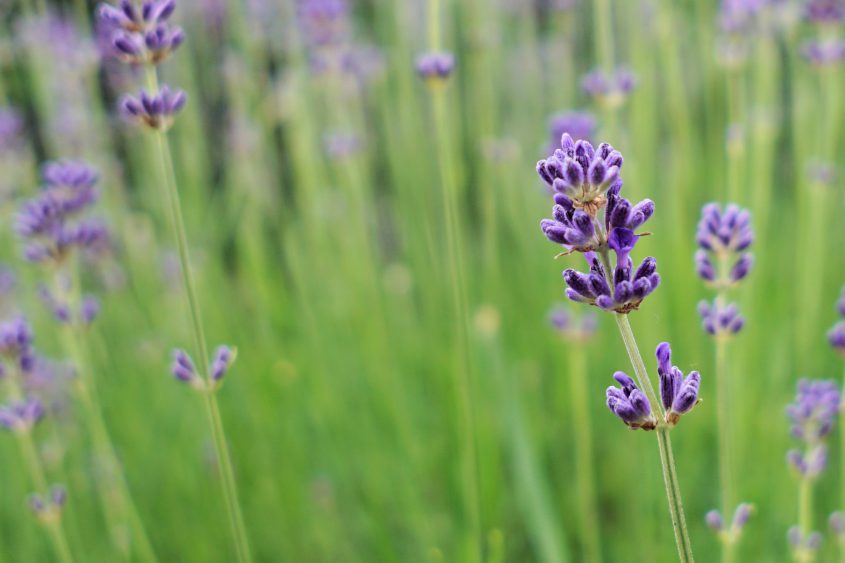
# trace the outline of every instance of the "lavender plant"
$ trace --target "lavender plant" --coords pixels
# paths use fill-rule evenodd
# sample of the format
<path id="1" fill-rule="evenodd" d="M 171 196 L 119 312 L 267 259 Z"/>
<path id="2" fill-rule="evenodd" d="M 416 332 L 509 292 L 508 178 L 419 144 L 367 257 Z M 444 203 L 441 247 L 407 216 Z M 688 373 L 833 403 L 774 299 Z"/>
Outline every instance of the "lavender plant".
<path id="1" fill-rule="evenodd" d="M 840 391 L 834 382 L 823 380 L 802 380 L 798 382 L 795 402 L 788 406 L 786 412 L 791 424 L 791 435 L 802 444 L 802 449 L 792 449 L 787 454 L 787 462 L 799 480 L 798 503 L 798 524 L 788 531 L 788 540 L 794 559 L 800 562 L 814 561 L 821 542 L 821 535 L 813 530 L 813 485 L 827 466 L 828 452 L 826 441 L 833 429 L 836 416 L 840 409 L 841 397 Z"/>
<path id="2" fill-rule="evenodd" d="M 36 372 L 38 360 L 34 350 L 32 329 L 23 317 L 0 323 L 0 373 L 5 387 L 8 404 L 0 408 L 0 427 L 14 434 L 17 439 L 22 461 L 29 471 L 31 483 L 35 490 L 30 496 L 30 505 L 39 521 L 47 530 L 57 559 L 63 563 L 71 563 L 73 559 L 62 521 L 62 515 L 66 500 L 66 492 L 62 485 L 50 485 L 33 433 L 34 428 L 47 414 L 42 400 L 28 389 L 28 381 Z"/>
<path id="3" fill-rule="evenodd" d="M 202 363 L 200 369 L 195 368 L 187 353 L 178 350 L 174 353 L 182 370 L 173 369 L 176 377 L 190 382 L 203 395 L 209 427 L 212 434 L 215 452 L 221 468 L 222 488 L 238 561 L 247 562 L 252 560 L 250 546 L 238 495 L 234 471 L 216 396 L 220 381 L 235 355 L 221 347 L 213 359 L 209 353 L 191 262 L 187 237 L 167 132 L 176 116 L 186 103 L 186 93 L 159 84 L 157 66 L 170 57 L 186 38 L 181 28 L 169 22 L 176 8 L 176 0 L 146 0 L 139 6 L 129 0 L 120 0 L 118 5 L 101 4 L 98 11 L 99 19 L 112 28 L 112 43 L 128 63 L 143 64 L 147 89 L 136 96 L 126 95 L 120 103 L 121 111 L 155 134 L 160 164 L 161 182 L 178 251 L 182 278 L 190 316 L 195 350 Z M 184 372 L 191 367 L 191 376 Z"/>
<path id="4" fill-rule="evenodd" d="M 727 346 L 731 339 L 743 328 L 745 321 L 737 305 L 727 301 L 727 292 L 747 277 L 753 263 L 753 256 L 748 251 L 753 241 L 749 212 L 732 203 L 723 208 L 714 202 L 704 206 L 695 238 L 699 247 L 695 257 L 697 273 L 717 294 L 712 302 L 702 301 L 699 306 L 703 330 L 715 339 L 715 356 L 719 449 L 719 473 L 721 496 L 721 514 L 718 510 L 708 513 L 708 519 L 714 514 L 727 515 L 736 510 L 733 473 L 733 453 L 731 441 L 732 417 L 730 382 L 728 371 Z M 739 540 L 744 526 L 739 526 L 726 533 L 721 529 L 716 530 L 722 545 L 722 560 L 728 562 L 733 561 L 735 545 Z"/>
<path id="5" fill-rule="evenodd" d="M 132 498 L 103 417 L 86 341 L 85 333 L 99 310 L 98 300 L 92 295 L 83 295 L 80 271 L 83 261 L 92 262 L 103 256 L 110 244 L 108 230 L 103 222 L 85 215 L 98 200 L 96 171 L 84 163 L 71 161 L 57 161 L 45 164 L 42 169 L 44 186 L 37 196 L 24 202 L 16 218 L 16 231 L 23 245 L 23 254 L 27 260 L 41 266 L 46 279 L 39 289 L 39 294 L 59 324 L 62 346 L 78 373 L 71 388 L 74 398 L 80 406 L 93 444 L 96 461 L 103 476 L 98 482 L 101 501 L 112 541 L 119 550 L 128 553 L 127 533 L 129 529 L 141 556 L 151 562 L 155 557 Z"/>
<path id="6" fill-rule="evenodd" d="M 840 320 L 835 323 L 827 333 L 828 341 L 834 351 L 838 353 L 841 357 L 845 358 L 845 285 L 841 291 L 840 296 L 836 304 L 836 310 Z M 841 458 L 840 471 L 841 506 L 845 507 L 845 432 L 840 432 L 840 454 Z M 838 527 L 833 524 L 841 520 L 832 518 L 831 523 L 831 527 L 837 535 L 841 556 L 845 559 L 845 543 L 843 533 L 845 526 Z M 839 406 L 839 413 L 845 412 L 845 402 Z M 843 386 L 845 386 L 845 377 L 843 380 Z M 842 512 L 838 514 L 842 517 Z"/>
<path id="7" fill-rule="evenodd" d="M 635 271 L 630 254 L 641 236 L 634 232 L 654 214 L 655 206 L 650 199 L 634 205 L 620 195 L 622 184 L 620 172 L 624 157 L 610 145 L 604 142 L 596 149 L 586 140 L 575 141 L 569 134 L 563 134 L 560 148 L 536 166 L 541 179 L 554 190 L 553 219 L 543 219 L 541 228 L 547 239 L 567 249 L 562 254 L 583 253 L 589 267 L 589 273 L 568 269 L 563 272 L 567 296 L 573 301 L 590 304 L 613 313 L 634 370 L 635 380 L 620 371 L 613 376 L 621 386 L 607 389 L 607 407 L 632 429 L 656 430 L 666 492 L 680 561 L 693 561 L 692 548 L 688 534 L 669 432 L 681 416 L 693 408 L 698 401 L 699 374 L 695 372 L 684 378 L 682 372 L 670 364 L 671 352 L 666 342 L 657 348 L 660 397 L 656 394 L 641 356 L 628 317 L 660 284 L 655 258 L 647 257 Z"/>

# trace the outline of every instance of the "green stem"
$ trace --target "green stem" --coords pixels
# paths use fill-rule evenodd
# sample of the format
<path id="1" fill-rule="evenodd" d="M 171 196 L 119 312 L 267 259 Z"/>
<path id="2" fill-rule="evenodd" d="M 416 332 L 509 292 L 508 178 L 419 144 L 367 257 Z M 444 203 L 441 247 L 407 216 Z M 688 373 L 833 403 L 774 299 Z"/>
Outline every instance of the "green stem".
<path id="1" fill-rule="evenodd" d="M 195 348 L 204 370 L 204 377 L 208 378 L 210 373 L 210 358 L 191 264 L 186 231 L 176 180 L 169 141 L 165 131 L 158 131 L 156 135 L 162 175 L 164 194 L 168 207 L 170 221 L 176 240 L 184 288 L 188 302 Z M 205 393 L 205 404 L 216 456 L 220 466 L 220 471 L 225 504 L 239 562 L 246 563 L 252 560 L 248 538 L 238 495 L 231 459 L 214 390 Z M 155 68 L 147 67 L 147 81 L 152 94 L 158 91 L 158 82 Z"/>
<path id="2" fill-rule="evenodd" d="M 728 386 L 728 370 L 726 357 L 727 347 L 727 339 L 722 335 L 716 337 L 715 352 L 717 411 L 717 420 L 719 448 L 719 470 L 721 494 L 721 504 L 723 517 L 727 519 L 732 512 L 735 502 L 733 489 L 732 466 L 733 453 L 730 437 L 732 427 L 731 423 L 730 394 Z M 733 538 L 726 538 L 722 543 L 722 559 L 724 563 L 730 563 L 733 559 L 735 542 Z M 720 299 L 716 298 L 718 304 Z"/>
<path id="3" fill-rule="evenodd" d="M 587 372 L 583 343 L 577 342 L 569 347 L 570 369 L 569 375 L 571 387 L 570 397 L 573 416 L 573 427 L 575 431 L 575 448 L 576 480 L 578 487 L 580 536 L 584 539 L 584 560 L 592 562 L 601 562 L 601 553 L 599 531 L 599 523 L 597 515 L 594 476 L 592 425 L 589 409 L 591 402 L 588 394 L 586 382 Z"/>
<path id="4" fill-rule="evenodd" d="M 677 548 L 681 563 L 692 563 L 694 559 L 686 524 L 678 477 L 669 434 L 669 426 L 665 424 L 663 407 L 655 394 L 626 314 L 617 313 L 615 317 L 625 346 L 633 367 L 637 381 L 647 394 L 649 401 L 660 414 L 656 433 L 660 455 L 664 484 Z"/>
<path id="5" fill-rule="evenodd" d="M 458 187 L 453 164 L 445 84 L 433 83 L 430 88 L 440 175 L 448 260 L 450 268 L 453 308 L 456 322 L 455 343 L 455 383 L 459 415 L 461 420 L 460 438 L 463 443 L 461 454 L 463 503 L 466 516 L 469 521 L 469 535 L 465 543 L 466 561 L 481 561 L 481 546 L 483 542 L 480 516 L 475 433 L 475 417 L 472 398 L 472 368 L 469 356 L 469 314 L 466 296 L 462 240 L 458 215 Z M 428 32 L 429 50 L 436 51 L 441 49 L 440 0 L 428 0 Z"/>
<path id="6" fill-rule="evenodd" d="M 594 5 L 593 20 L 595 32 L 597 59 L 605 72 L 613 72 L 614 46 L 612 24 L 612 12 L 610 8 L 610 0 L 595 0 Z"/>

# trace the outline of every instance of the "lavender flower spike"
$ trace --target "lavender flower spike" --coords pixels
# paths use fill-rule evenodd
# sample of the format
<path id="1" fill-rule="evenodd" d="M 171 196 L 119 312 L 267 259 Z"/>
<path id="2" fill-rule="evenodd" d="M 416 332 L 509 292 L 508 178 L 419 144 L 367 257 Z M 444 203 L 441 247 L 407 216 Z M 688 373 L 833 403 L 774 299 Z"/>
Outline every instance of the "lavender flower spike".
<path id="1" fill-rule="evenodd" d="M 197 371 L 193 361 L 188 353 L 180 349 L 173 350 L 173 361 L 171 367 L 171 371 L 174 377 L 180 381 L 196 386 L 201 385 L 202 381 Z"/>
<path id="2" fill-rule="evenodd" d="M 22 433 L 29 432 L 37 422 L 43 418 L 45 411 L 41 402 L 35 399 L 29 399 L 4 407 L 0 407 L 0 426 L 12 431 Z"/>
<path id="3" fill-rule="evenodd" d="M 622 371 L 614 373 L 614 378 L 622 387 L 609 386 L 606 392 L 607 399 L 606 403 L 609 409 L 632 429 L 654 430 L 657 424 L 646 395 L 638 389 L 632 379 Z"/>
<path id="4" fill-rule="evenodd" d="M 700 375 L 697 371 L 692 371 L 685 379 L 683 372 L 671 363 L 671 347 L 666 341 L 658 345 L 656 352 L 658 363 L 658 373 L 660 381 L 660 391 L 661 401 L 666 411 L 666 422 L 671 425 L 676 425 L 681 416 L 694 408 L 700 401 L 699 397 Z"/>
<path id="5" fill-rule="evenodd" d="M 747 276 L 753 263 L 753 257 L 747 251 L 753 242 L 753 233 L 750 222 L 750 212 L 734 204 L 727 205 L 723 210 L 716 202 L 704 205 L 698 226 L 696 238 L 700 249 L 695 256 L 697 271 L 701 278 L 718 289 L 725 289 L 734 285 Z"/>
<path id="6" fill-rule="evenodd" d="M 792 423 L 791 432 L 794 437 L 810 445 L 818 444 L 822 440 L 832 431 L 834 422 L 840 407 L 840 392 L 836 385 L 833 381 L 814 381 L 803 379 L 798 382 L 798 392 L 794 403 L 789 405 L 786 412 Z"/>
<path id="7" fill-rule="evenodd" d="M 127 117 L 136 121 L 141 124 L 153 129 L 164 131 L 172 125 L 175 115 L 179 113 L 187 101 L 187 96 L 183 90 L 172 90 L 164 84 L 157 94 L 151 94 L 142 90 L 137 96 L 125 95 L 120 102 L 121 111 Z"/>
<path id="8" fill-rule="evenodd" d="M 238 352 L 225 345 L 222 345 L 217 348 L 212 362 L 211 371 L 211 380 L 215 382 L 221 381 L 235 360 Z"/>
<path id="9" fill-rule="evenodd" d="M 185 36 L 184 32 L 180 27 L 171 25 L 168 20 L 175 9 L 175 0 L 147 0 L 139 7 L 130 0 L 121 0 L 118 7 L 107 4 L 101 4 L 98 10 L 98 19 L 102 28 L 111 35 L 111 42 L 115 52 L 123 61 L 132 64 L 157 64 L 165 60 L 184 42 Z"/>
<path id="10" fill-rule="evenodd" d="M 712 304 L 706 301 L 699 302 L 698 310 L 702 320 L 702 326 L 706 332 L 712 336 L 730 336 L 736 334 L 744 327 L 745 321 L 744 317 L 739 312 L 738 307 L 734 304 L 722 305 L 717 298 Z"/>

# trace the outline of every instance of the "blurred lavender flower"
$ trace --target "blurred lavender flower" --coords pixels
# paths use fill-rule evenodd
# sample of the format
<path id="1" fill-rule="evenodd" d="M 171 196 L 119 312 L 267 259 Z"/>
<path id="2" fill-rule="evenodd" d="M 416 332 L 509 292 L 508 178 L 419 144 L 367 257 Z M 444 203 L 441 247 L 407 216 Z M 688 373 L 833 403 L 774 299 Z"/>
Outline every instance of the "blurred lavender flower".
<path id="1" fill-rule="evenodd" d="M 845 59 L 845 41 L 838 38 L 825 38 L 821 39 L 810 39 L 804 42 L 801 46 L 801 53 L 807 62 L 815 66 L 825 66 L 838 64 Z"/>
<path id="2" fill-rule="evenodd" d="M 786 412 L 792 424 L 791 429 L 792 436 L 810 445 L 814 445 L 826 438 L 831 431 L 840 406 L 840 392 L 834 381 L 824 380 L 811 380 L 803 379 L 798 382 L 795 402 L 789 405 Z"/>
<path id="3" fill-rule="evenodd" d="M 569 111 L 553 115 L 549 120 L 548 126 L 550 139 L 550 143 L 547 149 L 547 153 L 553 153 L 560 145 L 563 134 L 568 133 L 572 138 L 579 139 L 584 139 L 591 142 L 597 127 L 596 120 L 593 114 L 588 112 L 576 111 Z"/>
<path id="4" fill-rule="evenodd" d="M 193 360 L 186 351 L 179 349 L 173 351 L 173 361 L 171 365 L 171 372 L 176 379 L 189 384 L 197 390 L 208 392 L 214 392 L 221 384 L 223 379 L 238 355 L 236 350 L 222 344 L 216 350 L 209 366 L 210 372 L 207 377 L 202 376 L 198 370 Z"/>
<path id="5" fill-rule="evenodd" d="M 164 131 L 172 125 L 174 117 L 184 106 L 187 100 L 185 92 L 181 90 L 172 90 L 166 85 L 162 85 L 158 93 L 152 94 L 142 90 L 137 97 L 126 94 L 121 100 L 120 105 L 123 115 L 153 129 Z"/>
<path id="6" fill-rule="evenodd" d="M 635 271 L 629 255 L 640 237 L 633 232 L 645 223 L 654 213 L 654 203 L 647 199 L 633 206 L 619 194 L 622 184 L 620 169 L 623 163 L 622 155 L 607 143 L 602 143 L 596 151 L 589 142 L 582 140 L 575 141 L 567 134 L 563 134 L 560 147 L 552 156 L 538 162 L 536 168 L 541 179 L 555 191 L 554 198 L 553 219 L 541 220 L 541 230 L 548 239 L 567 248 L 567 252 L 584 252 L 591 271 L 587 274 L 570 269 L 564 271 L 563 276 L 568 286 L 566 293 L 571 300 L 595 305 L 603 309 L 624 313 L 637 309 L 644 298 L 656 289 L 661 280 L 656 271 L 656 262 L 652 257 L 646 258 Z M 606 256 L 609 249 L 616 255 L 615 269 L 609 273 L 597 255 Z M 604 208 L 604 222 L 597 219 L 597 213 Z"/>
<path id="7" fill-rule="evenodd" d="M 116 54 L 126 62 L 134 64 L 157 64 L 168 58 L 173 51 L 183 43 L 185 36 L 181 27 L 171 25 L 168 21 L 176 6 L 175 0 L 146 0 L 139 6 L 131 0 L 120 0 L 117 6 L 104 3 L 98 7 L 98 18 L 106 34 L 110 33 L 110 40 Z"/>
<path id="8" fill-rule="evenodd" d="M 6 152 L 17 148 L 22 140 L 25 124 L 23 119 L 18 112 L 9 107 L 0 107 L 0 153 Z"/>
<path id="9" fill-rule="evenodd" d="M 313 46 L 325 47 L 342 43 L 348 39 L 349 27 L 348 7 L 345 0 L 299 0 L 297 7 L 297 18 L 302 32 L 307 43 Z"/>
<path id="10" fill-rule="evenodd" d="M 32 262 L 48 262 L 60 265 L 75 247 L 95 256 L 108 245 L 109 236 L 106 227 L 97 220 L 76 218 L 84 211 L 91 207 L 97 200 L 97 193 L 93 186 L 98 177 L 94 171 L 82 163 L 67 161 L 59 161 L 46 164 L 42 169 L 45 183 L 40 194 L 24 203 L 16 216 L 16 231 L 25 243 L 24 256 Z"/>
<path id="11" fill-rule="evenodd" d="M 0 426 L 8 430 L 16 432 L 30 432 L 34 425 L 43 418 L 45 411 L 41 402 L 36 399 L 28 399 L 23 401 L 19 401 L 7 406 L 0 407 Z"/>
<path id="12" fill-rule="evenodd" d="M 837 25 L 845 23 L 845 4 L 840 0 L 807 0 L 804 9 L 804 16 L 805 20 L 811 23 L 822 25 Z"/>
<path id="13" fill-rule="evenodd" d="M 713 203 L 704 206 L 698 226 L 696 238 L 700 248 L 695 257 L 698 275 L 716 289 L 725 289 L 734 285 L 746 277 L 753 263 L 753 256 L 747 250 L 753 242 L 753 234 L 750 222 L 750 213 L 734 204 L 727 205 L 723 212 L 719 204 Z"/>
<path id="14" fill-rule="evenodd" d="M 7 362 L 14 364 L 16 368 L 24 372 L 29 371 L 33 366 L 35 359 L 33 347 L 33 333 L 26 319 L 22 317 L 0 323 L 0 357 Z"/>
<path id="15" fill-rule="evenodd" d="M 702 326 L 707 333 L 713 336 L 733 335 L 737 333 L 743 328 L 745 321 L 744 317 L 739 313 L 739 309 L 735 304 L 721 305 L 718 298 L 712 304 L 706 301 L 701 301 L 698 306 L 698 310 L 702 320 Z"/>
<path id="16" fill-rule="evenodd" d="M 752 514 L 754 509 L 753 505 L 746 503 L 741 503 L 736 509 L 730 527 L 725 528 L 722 514 L 717 510 L 712 510 L 707 513 L 705 517 L 705 521 L 710 528 L 719 535 L 720 540 L 727 543 L 734 543 L 739 540 L 744 528 Z"/>
<path id="17" fill-rule="evenodd" d="M 845 512 L 837 511 L 830 514 L 828 521 L 829 525 L 839 544 L 845 543 Z"/>
<path id="18" fill-rule="evenodd" d="M 619 371 L 612 376 L 622 387 L 609 386 L 606 392 L 606 403 L 609 409 L 627 425 L 632 429 L 652 430 L 657 427 L 657 422 L 652 412 L 650 404 L 645 394 L 639 389 L 631 378 L 623 372 Z"/>
<path id="19" fill-rule="evenodd" d="M 812 532 L 805 535 L 798 526 L 794 526 L 787 531 L 787 540 L 795 561 L 810 561 L 814 560 L 817 553 L 822 544 L 823 538 L 819 532 Z"/>
<path id="20" fill-rule="evenodd" d="M 625 67 L 619 67 L 609 73 L 601 69 L 596 69 L 583 76 L 581 80 L 581 87 L 586 94 L 596 99 L 599 103 L 608 107 L 617 107 L 623 104 L 629 94 L 633 91 L 637 83 L 636 78 L 632 71 Z"/>
<path id="21" fill-rule="evenodd" d="M 353 132 L 337 131 L 326 134 L 323 138 L 323 143 L 327 154 L 334 159 L 339 160 L 347 159 L 361 152 L 364 146 L 363 139 L 357 134 Z"/>
<path id="22" fill-rule="evenodd" d="M 840 320 L 827 332 L 828 341 L 835 351 L 836 351 L 845 357 L 845 320 Z M 843 286 L 839 299 L 836 305 L 836 310 L 840 316 L 845 317 L 845 286 Z"/>
<path id="23" fill-rule="evenodd" d="M 676 425 L 681 416 L 692 410 L 700 401 L 699 397 L 700 373 L 695 370 L 685 377 L 683 373 L 678 367 L 671 364 L 671 348 L 668 342 L 663 342 L 656 347 L 656 355 L 658 362 L 658 372 L 660 383 L 660 393 L 661 401 L 666 411 L 666 422 L 670 425 Z"/>
<path id="24" fill-rule="evenodd" d="M 556 305 L 550 310 L 548 318 L 552 328 L 566 339 L 577 342 L 583 342 L 588 340 L 595 335 L 598 325 L 598 319 L 597 315 L 591 312 L 579 315 L 574 314 L 570 308 L 562 305 Z"/>
<path id="25" fill-rule="evenodd" d="M 444 81 L 450 76 L 454 69 L 455 63 L 455 59 L 453 54 L 449 52 L 432 52 L 422 54 L 417 57 L 415 65 L 417 72 L 421 78 L 431 83 L 439 83 Z"/>

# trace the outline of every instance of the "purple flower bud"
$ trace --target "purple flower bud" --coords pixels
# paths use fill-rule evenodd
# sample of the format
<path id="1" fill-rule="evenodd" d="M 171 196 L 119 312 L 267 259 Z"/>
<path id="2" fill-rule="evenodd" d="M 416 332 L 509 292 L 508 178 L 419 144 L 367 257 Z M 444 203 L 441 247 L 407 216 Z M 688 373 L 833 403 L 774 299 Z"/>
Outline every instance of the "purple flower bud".
<path id="1" fill-rule="evenodd" d="M 449 52 L 435 52 L 431 53 L 425 53 L 419 56 L 416 61 L 416 69 L 419 76 L 427 81 L 444 81 L 450 76 L 454 69 L 455 65 L 455 58 L 453 54 Z"/>
<path id="2" fill-rule="evenodd" d="M 731 270 L 729 276 L 730 280 L 735 283 L 740 281 L 747 276 L 753 263 L 753 258 L 751 254 L 743 254 L 737 261 Z"/>
<path id="3" fill-rule="evenodd" d="M 737 531 L 742 530 L 747 523 L 753 511 L 753 505 L 746 503 L 741 503 L 735 511 L 732 523 L 732 528 Z"/>
<path id="4" fill-rule="evenodd" d="M 708 526 L 714 531 L 719 532 L 723 530 L 724 524 L 722 516 L 718 510 L 710 510 L 705 516 L 705 521 Z"/>
<path id="5" fill-rule="evenodd" d="M 86 296 L 83 300 L 80 309 L 80 318 L 84 324 L 91 324 L 97 317 L 100 311 L 100 302 L 95 296 Z"/>
<path id="6" fill-rule="evenodd" d="M 611 412 L 633 429 L 641 428 L 647 430 L 655 429 L 656 424 L 648 399 L 636 386 L 631 378 L 622 372 L 615 372 L 614 377 L 622 387 L 618 388 L 611 386 L 606 390 L 607 405 Z"/>
<path id="7" fill-rule="evenodd" d="M 231 349 L 225 345 L 221 345 L 217 349 L 214 356 L 211 369 L 211 379 L 216 382 L 222 380 L 222 379 L 235 359 L 235 355 Z"/>
<path id="8" fill-rule="evenodd" d="M 46 504 L 41 496 L 33 493 L 28 496 L 28 503 L 30 508 L 36 515 L 40 515 L 44 512 L 46 508 Z"/>
<path id="9" fill-rule="evenodd" d="M 125 116 L 153 129 L 165 130 L 171 126 L 174 118 L 185 105 L 187 98 L 185 92 L 181 90 L 172 90 L 164 84 L 157 93 L 152 95 L 142 90 L 136 98 L 130 95 L 124 96 L 120 103 L 121 110 Z"/>
<path id="10" fill-rule="evenodd" d="M 668 343 L 664 342 L 658 345 L 656 352 L 658 363 L 658 373 L 660 381 L 660 387 L 661 401 L 666 409 L 666 422 L 675 425 L 682 415 L 690 411 L 699 401 L 700 374 L 696 371 L 691 372 L 685 379 L 682 371 L 678 368 L 671 365 L 671 349 Z"/>
<path id="11" fill-rule="evenodd" d="M 173 362 L 171 366 L 171 373 L 179 380 L 188 383 L 195 383 L 199 381 L 199 377 L 192 359 L 184 350 L 176 349 L 173 353 Z"/>
<path id="12" fill-rule="evenodd" d="M 827 333 L 828 340 L 831 346 L 840 354 L 845 355 L 845 321 L 838 321 Z"/>

